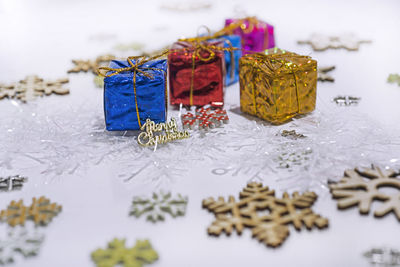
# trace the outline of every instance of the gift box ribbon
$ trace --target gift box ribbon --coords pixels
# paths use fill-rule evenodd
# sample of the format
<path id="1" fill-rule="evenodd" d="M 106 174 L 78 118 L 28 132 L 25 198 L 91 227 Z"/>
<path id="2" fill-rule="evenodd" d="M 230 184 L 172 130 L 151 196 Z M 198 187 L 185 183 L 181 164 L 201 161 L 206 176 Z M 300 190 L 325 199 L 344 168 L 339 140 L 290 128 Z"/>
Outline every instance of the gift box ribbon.
<path id="1" fill-rule="evenodd" d="M 145 56 L 141 56 L 127 57 L 127 61 L 130 66 L 129 67 L 119 68 L 101 67 L 97 69 L 98 74 L 104 77 L 109 77 L 125 72 L 133 72 L 133 85 L 135 101 L 137 118 L 138 120 L 138 124 L 141 129 L 142 126 L 138 106 L 137 100 L 136 85 L 136 75 L 139 74 L 151 79 L 154 79 L 154 76 L 144 71 L 147 70 L 151 70 L 164 71 L 163 69 L 157 68 L 144 67 L 143 65 L 148 62 L 164 56 L 170 52 L 167 50 L 156 56 L 146 58 Z M 167 93 L 166 81 L 165 83 L 166 97 Z M 166 108 L 167 106 L 167 96 L 166 98 Z M 132 62 L 134 59 L 135 63 Z"/>
<path id="2" fill-rule="evenodd" d="M 293 63 L 294 62 L 289 62 L 285 61 L 286 56 L 282 54 L 272 54 L 266 55 L 259 53 L 257 53 L 252 56 L 254 56 L 256 60 L 260 58 L 264 64 L 265 62 L 265 66 L 272 72 L 270 73 L 275 73 L 275 72 L 283 69 L 287 71 L 288 74 L 292 74 L 294 78 L 294 82 L 296 90 L 296 97 L 298 108 L 297 113 L 301 112 L 300 111 L 299 89 L 298 88 L 297 77 L 296 73 L 299 67 L 298 65 Z M 254 105 L 254 111 L 257 115 L 256 94 L 255 89 L 253 85 L 252 91 L 254 98 L 253 97 Z M 281 63 L 281 64 L 278 68 L 274 67 L 272 63 L 274 63 L 277 62 Z M 306 56 L 302 56 L 300 57 L 308 58 L 310 58 Z M 276 99 L 274 99 L 274 102 L 276 102 Z"/>
<path id="3" fill-rule="evenodd" d="M 221 52 L 227 51 L 231 52 L 232 57 L 233 55 L 232 51 L 239 50 L 239 48 L 229 47 L 230 48 L 221 47 L 214 45 L 204 43 L 204 41 L 210 39 L 208 35 L 208 37 L 196 37 L 192 38 L 180 39 L 178 41 L 186 42 L 190 44 L 190 47 L 183 43 L 180 45 L 187 46 L 186 48 L 172 50 L 175 51 L 185 51 L 192 52 L 192 68 L 191 72 L 190 95 L 189 100 L 190 105 L 193 105 L 194 77 L 195 71 L 195 65 L 196 57 L 200 59 L 201 61 L 206 62 L 211 60 L 216 57 L 215 51 L 223 51 Z M 203 51 L 209 52 L 207 57 L 203 57 L 200 53 Z"/>

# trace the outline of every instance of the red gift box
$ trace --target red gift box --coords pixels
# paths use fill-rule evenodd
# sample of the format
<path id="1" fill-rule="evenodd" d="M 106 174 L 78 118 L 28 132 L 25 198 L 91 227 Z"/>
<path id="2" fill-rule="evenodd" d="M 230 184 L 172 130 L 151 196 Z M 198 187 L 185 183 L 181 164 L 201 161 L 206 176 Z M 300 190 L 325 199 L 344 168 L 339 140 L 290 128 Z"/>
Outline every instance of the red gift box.
<path id="1" fill-rule="evenodd" d="M 213 106 L 219 107 L 223 106 L 223 101 L 224 93 L 223 89 L 224 65 L 224 59 L 223 42 L 207 43 L 177 42 L 171 46 L 171 52 L 168 56 L 170 89 L 170 101 L 172 105 L 178 105 L 180 104 L 201 106 L 209 104 Z M 216 49 L 220 47 L 222 49 Z"/>

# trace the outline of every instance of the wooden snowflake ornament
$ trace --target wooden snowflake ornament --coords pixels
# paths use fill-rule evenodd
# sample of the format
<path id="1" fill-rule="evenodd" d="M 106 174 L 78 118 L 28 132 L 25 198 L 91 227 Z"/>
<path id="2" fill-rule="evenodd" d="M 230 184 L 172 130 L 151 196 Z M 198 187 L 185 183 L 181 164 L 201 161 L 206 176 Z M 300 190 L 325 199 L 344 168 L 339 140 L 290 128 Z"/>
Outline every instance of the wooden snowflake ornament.
<path id="1" fill-rule="evenodd" d="M 318 81 L 322 81 L 322 82 L 326 81 L 330 82 L 334 82 L 334 78 L 327 73 L 335 69 L 335 66 L 330 66 L 328 67 L 318 67 L 317 71 L 318 73 Z"/>
<path id="2" fill-rule="evenodd" d="M 23 184 L 27 182 L 28 178 L 20 176 L 21 175 L 15 175 L 13 176 L 9 176 L 5 178 L 0 177 L 0 191 L 11 191 L 18 190 L 22 188 Z"/>
<path id="3" fill-rule="evenodd" d="M 139 241 L 141 240 L 136 241 L 135 246 L 131 248 L 127 248 L 125 244 L 125 239 L 115 239 L 108 243 L 107 249 L 98 249 L 91 254 L 92 259 L 98 267 L 112 267 L 116 266 L 131 267 L 141 267 L 147 264 L 152 263 L 158 259 L 158 255 L 156 251 L 154 251 L 149 241 L 147 240 Z"/>
<path id="4" fill-rule="evenodd" d="M 298 44 L 310 44 L 314 51 L 324 51 L 328 49 L 339 49 L 343 48 L 349 51 L 358 51 L 360 44 L 365 43 L 371 43 L 371 40 L 362 40 L 358 38 L 352 34 L 345 34 L 338 36 L 330 36 L 319 34 L 314 34 L 307 40 L 302 40 L 298 41 Z"/>
<path id="5" fill-rule="evenodd" d="M 196 109 L 195 114 L 189 112 L 181 116 L 182 123 L 184 129 L 195 129 L 196 125 L 200 129 L 207 130 L 211 128 L 219 127 L 229 122 L 229 119 L 226 110 L 218 108 L 214 109 L 201 107 L 201 108 Z"/>
<path id="6" fill-rule="evenodd" d="M 188 198 L 178 194 L 174 197 L 169 193 L 159 192 L 161 193 L 153 193 L 152 197 L 150 198 L 135 197 L 133 200 L 130 215 L 134 216 L 138 218 L 142 215 L 146 214 L 146 220 L 154 222 L 161 221 L 165 221 L 165 215 L 169 214 L 173 217 L 183 216 L 185 214 L 188 201 Z"/>
<path id="7" fill-rule="evenodd" d="M 400 191 L 394 194 L 386 194 L 380 191 L 379 188 L 384 187 L 390 187 L 400 190 L 400 184 L 399 173 L 392 170 L 383 170 L 378 167 L 373 166 L 370 168 L 366 168 L 362 169 L 356 168 L 353 170 L 346 170 L 342 179 L 337 183 L 333 183 L 329 185 L 331 192 L 333 198 L 338 199 L 338 209 L 346 209 L 357 205 L 361 214 L 368 214 L 371 208 L 371 204 L 375 200 L 383 202 L 374 212 L 374 217 L 383 217 L 392 211 L 400 222 Z"/>
<path id="8" fill-rule="evenodd" d="M 203 207 L 207 209 L 215 214 L 215 220 L 208 229 L 208 234 L 218 236 L 223 232 L 230 236 L 234 228 L 239 235 L 246 228 L 252 229 L 253 237 L 268 246 L 275 247 L 280 246 L 289 235 L 289 229 L 288 224 L 292 224 L 298 232 L 305 226 L 309 231 L 314 227 L 323 228 L 328 226 L 328 220 L 313 212 L 310 208 L 317 199 L 317 195 L 312 192 L 307 192 L 300 194 L 297 192 L 293 193 L 291 197 L 285 192 L 282 198 L 275 197 L 275 192 L 267 187 L 259 183 L 253 182 L 245 187 L 239 196 L 240 200 L 236 201 L 233 196 L 230 196 L 227 202 L 221 196 L 216 200 L 210 198 L 203 200 Z"/>
<path id="9" fill-rule="evenodd" d="M 18 99 L 23 102 L 27 102 L 35 99 L 42 96 L 48 96 L 52 94 L 63 95 L 69 94 L 69 89 L 62 86 L 70 81 L 66 78 L 59 79 L 52 81 L 47 81 L 35 75 L 32 76 L 27 76 L 25 79 L 13 84 L 8 85 L 0 84 L 0 100 L 4 98 L 14 98 Z"/>
<path id="10" fill-rule="evenodd" d="M 72 60 L 73 64 L 75 65 L 72 69 L 68 70 L 68 73 L 73 73 L 86 72 L 91 71 L 92 73 L 97 75 L 97 69 L 102 66 L 108 64 L 109 62 L 110 61 L 115 59 L 115 56 L 111 55 L 100 55 L 94 60 Z"/>
<path id="11" fill-rule="evenodd" d="M 0 211 L 0 221 L 5 221 L 11 226 L 21 225 L 25 225 L 26 220 L 30 220 L 34 221 L 35 225 L 46 225 L 51 222 L 52 218 L 58 215 L 61 210 L 61 206 L 55 203 L 51 203 L 50 200 L 43 196 L 38 199 L 34 197 L 30 206 L 25 206 L 22 200 L 17 201 L 12 201 L 5 210 Z"/>
<path id="12" fill-rule="evenodd" d="M 360 97 L 348 96 L 338 96 L 332 99 L 334 100 L 331 100 L 337 104 L 337 105 L 342 106 L 350 106 L 357 105 L 361 100 L 361 98 Z"/>

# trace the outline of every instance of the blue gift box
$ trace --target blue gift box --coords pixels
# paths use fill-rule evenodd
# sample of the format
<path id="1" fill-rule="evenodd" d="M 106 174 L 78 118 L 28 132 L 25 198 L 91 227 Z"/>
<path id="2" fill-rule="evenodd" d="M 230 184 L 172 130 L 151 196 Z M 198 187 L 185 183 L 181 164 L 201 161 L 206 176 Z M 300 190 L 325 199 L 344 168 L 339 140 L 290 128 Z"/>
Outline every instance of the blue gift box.
<path id="1" fill-rule="evenodd" d="M 230 51 L 226 51 L 224 52 L 225 58 L 225 68 L 226 70 L 225 85 L 230 85 L 239 81 L 239 60 L 242 55 L 241 46 L 241 37 L 238 35 L 225 35 L 216 39 L 210 40 L 210 42 L 217 41 L 223 41 L 224 43 L 224 47 L 227 48 L 238 48 L 238 50 L 235 50 L 231 52 Z M 232 65 L 232 55 L 234 61 Z"/>
<path id="2" fill-rule="evenodd" d="M 110 71 L 104 79 L 104 106 L 106 129 L 110 131 L 139 130 L 141 125 L 145 124 L 147 117 L 156 123 L 165 122 L 166 118 L 167 102 L 167 89 L 166 84 L 167 64 L 167 60 L 152 60 L 137 67 L 136 75 L 135 88 L 134 87 L 133 70 L 123 72 L 108 76 L 116 71 Z M 131 67 L 128 61 L 114 60 L 110 62 L 110 68 L 117 69 Z M 145 72 L 147 76 L 140 72 L 141 71 Z M 132 63 L 137 63 L 133 59 Z"/>

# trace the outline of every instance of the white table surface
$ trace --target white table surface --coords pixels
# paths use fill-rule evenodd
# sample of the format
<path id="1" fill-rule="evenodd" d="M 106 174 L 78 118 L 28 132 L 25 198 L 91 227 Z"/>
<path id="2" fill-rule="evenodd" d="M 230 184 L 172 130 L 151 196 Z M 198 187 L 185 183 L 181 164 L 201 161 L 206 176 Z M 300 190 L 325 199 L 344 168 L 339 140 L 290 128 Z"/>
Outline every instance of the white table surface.
<path id="1" fill-rule="evenodd" d="M 155 153 L 137 147 L 134 135 L 109 134 L 104 131 L 102 104 L 102 90 L 94 87 L 92 73 L 69 74 L 71 95 L 46 97 L 26 106 L 6 99 L 0 102 L 0 176 L 20 174 L 30 178 L 21 191 L 0 193 L 0 208 L 5 208 L 9 201 L 21 199 L 29 203 L 32 197 L 44 195 L 63 206 L 63 210 L 48 227 L 38 229 L 46 238 L 38 256 L 26 260 L 18 256 L 14 266 L 45 267 L 94 266 L 89 255 L 95 248 L 104 247 L 113 237 L 126 238 L 129 246 L 137 239 L 149 239 L 161 258 L 151 266 L 253 266 L 326 266 L 369 266 L 362 253 L 374 247 L 387 246 L 399 249 L 400 224 L 393 214 L 377 220 L 372 215 L 360 216 L 356 208 L 339 212 L 324 184 L 327 179 L 339 179 L 345 169 L 374 163 L 400 169 L 400 122 L 400 86 L 385 82 L 389 73 L 399 73 L 400 17 L 400 1 L 211 1 L 211 9 L 185 13 L 164 10 L 159 7 L 169 1 L 0 0 L 0 82 L 6 83 L 22 79 L 29 74 L 37 74 L 48 80 L 65 76 L 73 58 L 93 58 L 102 53 L 118 53 L 113 47 L 118 43 L 141 42 L 150 50 L 169 44 L 179 37 L 195 35 L 199 25 L 208 25 L 212 30 L 222 27 L 224 19 L 235 15 L 235 6 L 274 25 L 278 47 L 316 58 L 320 66 L 335 65 L 334 83 L 318 83 L 317 109 L 313 114 L 281 126 L 272 126 L 239 113 L 239 84 L 226 88 L 226 105 L 231 121 L 225 128 L 216 130 L 202 138 L 196 135 L 191 139 L 161 147 Z M 314 190 L 321 195 L 312 209 L 329 219 L 329 229 L 296 232 L 291 226 L 290 235 L 281 247 L 272 249 L 252 239 L 250 229 L 241 235 L 210 237 L 205 233 L 214 216 L 200 207 L 202 199 L 211 196 L 236 196 L 257 171 L 260 180 L 277 190 L 279 196 L 283 190 Z M 162 189 L 189 196 L 186 216 L 174 219 L 167 216 L 166 221 L 155 224 L 127 216 L 132 196 L 145 196 Z M 306 38 L 313 32 L 329 34 L 356 33 L 360 38 L 371 39 L 374 43 L 362 45 L 359 51 L 332 50 L 314 53 L 309 46 L 299 45 L 295 41 Z M 281 144 L 287 151 L 312 148 L 311 163 L 288 170 L 277 169 L 273 160 Z M 308 140 L 291 143 L 274 135 L 283 129 L 295 129 L 309 136 Z M 338 107 L 330 100 L 339 94 L 359 96 L 363 98 L 357 107 Z M 231 169 L 224 175 L 216 175 L 211 172 L 216 168 Z M 8 228 L 4 222 L 0 227 L 0 238 L 6 235 Z M 128 182 L 123 180 L 138 171 Z M 241 148 L 237 144 L 249 145 Z M 170 115 L 179 113 L 171 110 Z"/>

